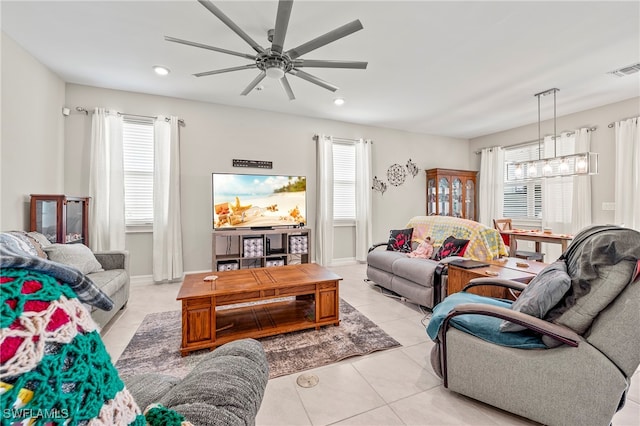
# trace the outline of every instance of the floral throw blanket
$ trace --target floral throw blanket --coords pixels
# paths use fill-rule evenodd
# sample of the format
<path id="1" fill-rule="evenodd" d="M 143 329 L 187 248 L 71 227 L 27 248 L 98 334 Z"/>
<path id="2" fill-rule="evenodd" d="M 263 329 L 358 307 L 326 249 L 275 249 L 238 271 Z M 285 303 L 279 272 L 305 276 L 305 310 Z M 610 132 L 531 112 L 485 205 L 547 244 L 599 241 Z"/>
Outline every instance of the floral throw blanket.
<path id="1" fill-rule="evenodd" d="M 421 243 L 426 237 L 431 237 L 434 247 L 439 247 L 447 237 L 452 236 L 461 239 L 468 239 L 469 243 L 465 252 L 464 257 L 476 260 L 486 261 L 503 256 L 508 256 L 508 251 L 498 231 L 488 227 L 478 222 L 465 219 L 445 216 L 414 216 L 409 222 L 406 227 L 413 228 L 413 233 L 412 240 Z"/>

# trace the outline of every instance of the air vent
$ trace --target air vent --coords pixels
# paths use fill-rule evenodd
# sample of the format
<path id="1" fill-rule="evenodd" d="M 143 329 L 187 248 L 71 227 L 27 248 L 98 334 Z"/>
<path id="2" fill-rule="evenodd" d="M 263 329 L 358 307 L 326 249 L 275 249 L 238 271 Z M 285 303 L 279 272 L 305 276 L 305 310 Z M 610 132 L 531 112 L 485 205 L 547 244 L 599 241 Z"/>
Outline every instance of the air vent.
<path id="1" fill-rule="evenodd" d="M 608 74 L 610 74 L 614 75 L 618 77 L 622 77 L 633 74 L 639 72 L 640 72 L 640 63 L 636 63 L 619 69 L 608 72 Z"/>

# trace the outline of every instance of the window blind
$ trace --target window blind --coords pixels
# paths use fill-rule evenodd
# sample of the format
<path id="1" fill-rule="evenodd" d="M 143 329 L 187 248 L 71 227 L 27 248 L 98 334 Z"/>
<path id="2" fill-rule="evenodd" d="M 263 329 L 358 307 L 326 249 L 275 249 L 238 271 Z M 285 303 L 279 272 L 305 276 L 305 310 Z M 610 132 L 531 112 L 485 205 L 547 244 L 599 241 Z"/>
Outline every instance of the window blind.
<path id="1" fill-rule="evenodd" d="M 153 123 L 149 121 L 129 119 L 125 117 L 123 121 L 123 145 L 124 167 L 125 203 L 125 220 L 127 226 L 141 226 L 153 224 L 153 178 L 154 156 Z"/>
<path id="2" fill-rule="evenodd" d="M 507 169 L 505 166 L 504 179 L 504 196 L 503 213 L 505 217 L 516 219 L 540 220 L 542 212 L 542 190 L 541 179 L 531 180 L 520 182 L 508 181 L 514 176 L 507 176 Z M 505 148 L 505 162 L 518 162 L 523 161 L 536 160 L 542 157 L 542 149 L 537 142 L 513 148 Z"/>
<path id="3" fill-rule="evenodd" d="M 355 190 L 356 148 L 354 144 L 349 144 L 333 143 L 333 160 L 334 194 L 333 198 L 334 206 L 334 220 L 355 220 Z"/>

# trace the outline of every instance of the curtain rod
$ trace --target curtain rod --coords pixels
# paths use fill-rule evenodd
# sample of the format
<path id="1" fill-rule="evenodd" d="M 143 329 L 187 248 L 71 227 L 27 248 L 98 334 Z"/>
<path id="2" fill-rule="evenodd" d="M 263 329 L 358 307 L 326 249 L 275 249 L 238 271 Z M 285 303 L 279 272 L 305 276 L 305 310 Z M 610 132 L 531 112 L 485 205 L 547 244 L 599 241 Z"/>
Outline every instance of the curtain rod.
<path id="1" fill-rule="evenodd" d="M 355 143 L 360 141 L 361 139 L 353 139 L 347 138 L 333 137 L 333 141 Z M 312 139 L 317 140 L 320 135 L 318 134 L 314 134 Z M 364 139 L 362 139 L 365 143 L 369 143 L 373 144 L 373 141 Z"/>
<path id="2" fill-rule="evenodd" d="M 135 114 L 123 113 L 124 112 L 114 111 L 119 115 L 126 116 L 139 117 L 152 119 L 156 119 L 159 117 L 155 116 L 151 116 Z M 87 115 L 93 111 L 89 111 L 85 108 L 80 106 L 78 106 L 74 109 L 79 112 L 84 112 L 86 116 Z M 182 119 L 178 119 L 178 121 L 179 125 L 184 126 L 185 126 L 185 121 Z M 165 117 L 165 121 L 169 121 L 169 117 Z M 112 112 L 110 111 L 106 110 L 108 111 L 106 112 Z"/>
<path id="3" fill-rule="evenodd" d="M 540 140 L 536 139 L 535 140 L 531 140 L 511 145 L 506 146 L 503 148 L 514 148 L 531 144 L 539 142 L 539 141 Z M 591 127 L 587 129 L 592 132 L 597 130 L 597 127 Z M 575 131 L 571 131 L 569 132 L 560 132 L 562 133 L 560 134 L 565 133 L 569 135 L 575 134 Z M 479 151 L 478 151 L 473 152 L 477 155 L 481 154 L 481 150 Z M 554 136 L 551 137 L 555 138 Z M 550 136 L 552 135 L 547 135 Z"/>
<path id="4" fill-rule="evenodd" d="M 636 118 L 640 118 L 640 116 L 635 116 L 633 117 L 628 117 L 620 120 L 617 122 L 627 121 L 625 120 Z M 613 122 L 608 125 L 608 128 L 612 128 L 614 127 L 616 122 Z"/>

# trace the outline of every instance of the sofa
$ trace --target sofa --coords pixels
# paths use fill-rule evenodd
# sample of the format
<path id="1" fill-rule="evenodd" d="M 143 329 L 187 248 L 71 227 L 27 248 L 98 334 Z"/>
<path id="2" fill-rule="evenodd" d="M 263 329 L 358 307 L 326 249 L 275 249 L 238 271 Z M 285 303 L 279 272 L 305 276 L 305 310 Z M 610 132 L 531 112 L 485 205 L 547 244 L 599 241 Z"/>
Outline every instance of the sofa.
<path id="1" fill-rule="evenodd" d="M 123 378 L 114 366 L 101 338 L 97 325 L 86 308 L 86 304 L 104 306 L 107 299 L 91 281 L 82 281 L 83 274 L 61 274 L 54 264 L 35 256 L 20 256 L 2 239 L 1 244 L 3 265 L 13 265 L 0 269 L 0 303 L 2 307 L 0 341 L 2 356 L 0 371 L 0 386 L 2 390 L 3 424 L 38 424 L 51 423 L 149 426 L 234 425 L 253 425 L 263 397 L 269 374 L 267 359 L 261 344 L 251 339 L 238 340 L 222 346 L 204 356 L 184 379 L 158 374 L 146 374 Z"/>
<path id="2" fill-rule="evenodd" d="M 0 233 L 0 243 L 11 245 L 14 250 L 23 255 L 36 257 L 76 268 L 98 287 L 113 303 L 109 310 L 101 309 L 95 306 L 87 305 L 92 317 L 99 327 L 103 328 L 127 303 L 130 290 L 129 255 L 127 251 L 92 252 L 85 246 L 81 244 L 51 244 L 43 234 L 37 232 L 10 231 Z"/>
<path id="3" fill-rule="evenodd" d="M 462 256 L 447 257 L 441 260 L 408 257 L 406 252 L 380 249 L 388 243 L 380 243 L 373 246 L 367 256 L 367 279 L 377 285 L 431 310 L 446 294 L 446 272 L 448 263 L 461 257 L 481 261 L 485 261 L 508 255 L 507 249 L 498 231 L 477 222 L 460 218 L 433 215 L 412 217 L 405 228 L 413 229 L 411 241 L 415 247 L 429 237 L 433 243 L 435 255 L 446 239 L 451 236 L 469 241 Z"/>

